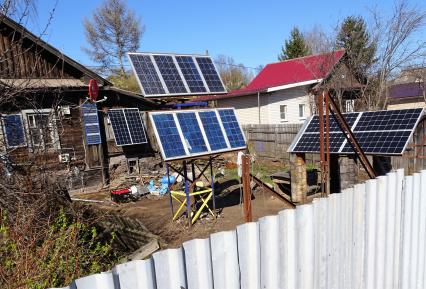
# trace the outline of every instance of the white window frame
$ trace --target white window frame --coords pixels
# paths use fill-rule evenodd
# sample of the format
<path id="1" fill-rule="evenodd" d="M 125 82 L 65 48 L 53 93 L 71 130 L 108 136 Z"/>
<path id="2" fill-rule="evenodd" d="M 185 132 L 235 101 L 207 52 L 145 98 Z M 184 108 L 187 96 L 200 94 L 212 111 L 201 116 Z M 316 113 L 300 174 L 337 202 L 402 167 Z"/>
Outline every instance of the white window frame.
<path id="1" fill-rule="evenodd" d="M 279 106 L 280 119 L 283 123 L 284 122 L 288 121 L 287 114 L 288 109 L 287 108 L 288 106 L 284 104 L 280 105 Z M 284 119 L 282 116 L 284 112 Z M 284 108 L 283 110 L 281 109 Z"/>
<path id="2" fill-rule="evenodd" d="M 6 128 L 5 126 L 3 117 L 1 117 L 0 122 L 2 128 L 0 132 L 0 141 L 4 144 L 5 148 L 10 149 L 16 148 L 23 147 L 27 146 L 27 137 L 24 122 L 22 114 L 18 113 L 14 113 L 12 114 L 5 114 L 5 116 L 17 115 L 21 118 L 21 122 L 23 127 L 24 133 L 24 143 L 20 145 L 16 146 L 13 146 L 9 145 L 9 143 L 6 132 Z"/>
<path id="3" fill-rule="evenodd" d="M 345 112 L 353 112 L 355 111 L 354 106 L 355 108 L 355 100 L 353 99 L 349 99 L 351 100 L 345 100 Z M 349 108 L 351 109 L 348 109 Z"/>
<path id="4" fill-rule="evenodd" d="M 300 103 L 298 107 L 299 111 L 298 110 L 299 119 L 306 119 L 306 104 L 304 103 Z M 303 115 L 302 115 L 299 113 L 302 111 Z M 301 109 L 303 106 L 303 109 L 301 110 Z"/>
<path id="5" fill-rule="evenodd" d="M 56 117 L 55 113 L 53 109 L 29 109 L 25 110 L 22 110 L 22 113 L 25 131 L 28 137 L 27 142 L 29 148 L 33 151 L 38 148 L 42 149 L 46 149 L 44 142 L 39 146 L 34 146 L 32 141 L 32 137 L 30 133 L 30 129 L 28 121 L 28 115 L 47 114 L 51 118 L 49 122 L 49 127 L 50 125 L 52 130 L 51 134 L 53 143 L 53 147 L 48 149 L 56 150 L 60 150 L 60 143 L 58 131 L 56 121 Z"/>

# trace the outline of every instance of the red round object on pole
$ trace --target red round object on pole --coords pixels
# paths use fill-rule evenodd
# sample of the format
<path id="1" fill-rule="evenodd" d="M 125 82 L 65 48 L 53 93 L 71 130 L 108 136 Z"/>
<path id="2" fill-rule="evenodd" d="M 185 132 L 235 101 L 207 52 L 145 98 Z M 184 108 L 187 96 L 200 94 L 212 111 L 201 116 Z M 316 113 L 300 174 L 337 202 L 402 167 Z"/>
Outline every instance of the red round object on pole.
<path id="1" fill-rule="evenodd" d="M 96 101 L 98 97 L 99 92 L 99 88 L 96 80 L 95 79 L 91 79 L 89 82 L 89 96 L 92 101 Z"/>

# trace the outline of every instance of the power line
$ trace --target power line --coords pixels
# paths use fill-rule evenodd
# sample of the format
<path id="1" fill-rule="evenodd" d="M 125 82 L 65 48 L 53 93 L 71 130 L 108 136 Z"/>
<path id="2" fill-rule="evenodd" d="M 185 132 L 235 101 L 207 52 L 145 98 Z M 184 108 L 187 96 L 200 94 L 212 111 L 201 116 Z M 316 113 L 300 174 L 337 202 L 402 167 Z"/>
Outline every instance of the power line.
<path id="1" fill-rule="evenodd" d="M 253 70 L 259 71 L 259 67 L 251 67 L 240 64 L 230 64 L 230 63 L 214 61 L 215 64 L 220 65 L 225 65 L 225 66 L 241 68 Z M 105 68 L 104 66 L 100 65 L 83 65 L 86 67 L 92 69 L 98 69 Z M 110 68 L 120 68 L 120 65 L 116 64 L 114 65 L 109 65 Z M 129 67 L 130 69 L 131 65 L 129 64 L 123 64 L 124 67 Z"/>

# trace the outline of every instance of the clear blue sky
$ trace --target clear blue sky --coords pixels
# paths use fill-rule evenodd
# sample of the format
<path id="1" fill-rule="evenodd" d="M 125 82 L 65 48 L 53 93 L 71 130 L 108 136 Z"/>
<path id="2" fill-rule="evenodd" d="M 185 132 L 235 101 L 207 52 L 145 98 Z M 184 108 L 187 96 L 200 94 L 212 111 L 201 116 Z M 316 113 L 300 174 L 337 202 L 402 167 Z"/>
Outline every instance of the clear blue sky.
<path id="1" fill-rule="evenodd" d="M 310 29 L 313 25 L 321 25 L 325 30 L 334 28 L 337 23 L 347 15 L 361 15 L 368 19 L 370 8 L 377 7 L 384 13 L 391 13 L 393 0 L 354 0 L 310 1 L 302 0 L 296 1 L 214 0 L 207 1 L 199 0 L 128 0 L 128 4 L 141 18 L 147 29 L 141 41 L 140 51 L 188 53 L 204 53 L 207 49 L 210 55 L 214 56 L 221 54 L 233 57 L 237 63 L 242 63 L 246 66 L 253 67 L 276 61 L 279 51 L 284 40 L 293 26 L 297 25 L 302 31 Z M 52 22 L 48 29 L 48 35 L 43 38 L 69 56 L 86 65 L 94 64 L 80 48 L 86 45 L 82 22 L 85 17 L 90 17 L 91 13 L 102 1 L 98 0 L 59 0 Z M 38 0 L 37 8 L 38 12 L 37 18 L 30 23 L 30 29 L 36 33 L 46 23 L 48 15 L 57 0 Z M 426 0 L 412 0 L 411 2 L 426 10 Z"/>

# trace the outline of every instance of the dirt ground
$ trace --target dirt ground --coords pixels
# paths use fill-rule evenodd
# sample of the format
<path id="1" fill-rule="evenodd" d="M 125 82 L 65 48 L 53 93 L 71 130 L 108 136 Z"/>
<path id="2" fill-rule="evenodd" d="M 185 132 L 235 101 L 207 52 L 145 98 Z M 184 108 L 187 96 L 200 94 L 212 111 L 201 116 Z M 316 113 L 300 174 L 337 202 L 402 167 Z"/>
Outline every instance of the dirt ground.
<path id="1" fill-rule="evenodd" d="M 206 238 L 211 234 L 217 232 L 235 229 L 238 225 L 244 223 L 243 206 L 240 201 L 240 189 L 235 187 L 237 181 L 233 180 L 229 180 L 222 183 L 216 199 L 217 217 L 215 218 L 206 213 L 189 229 L 187 220 L 184 215 L 176 221 L 172 221 L 172 216 L 169 196 L 160 197 L 154 196 L 144 197 L 135 202 L 121 203 L 117 204 L 109 201 L 109 194 L 106 192 L 95 193 L 82 196 L 74 196 L 79 198 L 102 200 L 105 202 L 94 204 L 102 209 L 119 213 L 120 215 L 138 219 L 153 233 L 160 236 L 169 248 L 179 247 L 183 242 L 197 238 Z M 288 205 L 280 199 L 261 187 L 257 187 L 253 191 L 252 205 L 253 221 L 261 217 L 275 214 L 284 209 L 288 208 Z M 226 188 L 236 188 L 232 191 L 226 190 Z M 177 204 L 174 202 L 175 210 Z M 219 193 L 224 191 L 228 193 Z"/>

